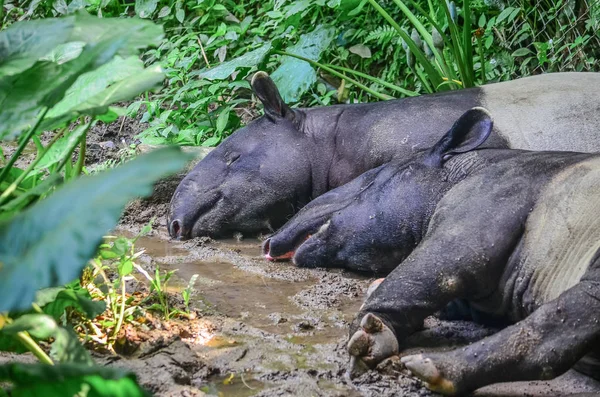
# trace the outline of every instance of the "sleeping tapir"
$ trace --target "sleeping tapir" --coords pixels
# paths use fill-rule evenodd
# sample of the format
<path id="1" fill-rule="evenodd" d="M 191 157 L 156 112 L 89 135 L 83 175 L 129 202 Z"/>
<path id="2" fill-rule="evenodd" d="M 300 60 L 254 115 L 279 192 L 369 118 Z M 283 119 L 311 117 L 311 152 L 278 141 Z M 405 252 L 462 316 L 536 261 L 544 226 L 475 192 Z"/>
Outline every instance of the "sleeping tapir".
<path id="1" fill-rule="evenodd" d="M 348 350 L 351 357 L 351 374 L 365 366 L 372 367 L 382 360 L 398 353 L 405 339 L 423 326 L 424 319 L 456 299 L 465 299 L 478 310 L 505 319 L 514 324 L 481 341 L 450 352 L 407 356 L 401 360 L 411 372 L 426 382 L 433 390 L 450 395 L 461 395 L 486 385 L 499 382 L 553 378 L 569 369 L 587 354 L 596 351 L 600 343 L 600 155 L 569 152 L 534 152 L 505 149 L 480 149 L 492 131 L 492 121 L 487 111 L 477 107 L 466 112 L 436 144 L 399 162 L 392 162 L 379 170 L 395 181 L 378 190 L 377 184 L 387 181 L 374 178 L 364 189 L 377 189 L 380 199 L 394 203 L 399 214 L 393 219 L 402 226 L 395 238 L 404 251 L 396 258 L 403 261 L 371 293 L 351 326 Z M 355 224 L 337 224 L 333 219 L 318 232 L 326 246 L 330 234 L 341 233 L 343 237 L 366 230 L 347 230 Z M 364 217 L 359 205 L 348 199 L 338 215 L 340 220 Z M 587 365 L 588 374 L 599 376 L 598 367 Z"/>
<path id="2" fill-rule="evenodd" d="M 536 76 L 464 90 L 376 103 L 332 106 L 308 109 L 292 109 L 283 102 L 275 85 L 265 73 L 259 72 L 252 79 L 253 90 L 264 105 L 265 115 L 236 132 L 201 161 L 182 181 L 173 196 L 167 218 L 170 235 L 180 239 L 206 235 L 215 237 L 231 235 L 235 232 L 250 233 L 271 232 L 281 226 L 300 208 L 313 199 L 396 157 L 402 159 L 435 143 L 437 132 L 447 130 L 460 115 L 474 106 L 484 106 L 495 114 L 495 128 L 486 146 L 541 150 L 572 150 L 584 152 L 600 151 L 600 142 L 595 134 L 600 123 L 600 73 L 561 73 Z"/>

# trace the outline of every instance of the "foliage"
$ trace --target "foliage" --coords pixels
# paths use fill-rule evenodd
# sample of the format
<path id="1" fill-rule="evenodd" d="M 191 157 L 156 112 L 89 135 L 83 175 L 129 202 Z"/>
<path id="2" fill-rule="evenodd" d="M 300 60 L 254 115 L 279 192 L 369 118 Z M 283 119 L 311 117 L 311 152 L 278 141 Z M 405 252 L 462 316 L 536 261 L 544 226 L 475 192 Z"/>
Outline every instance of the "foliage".
<path id="1" fill-rule="evenodd" d="M 408 96 L 451 89 L 457 89 L 549 71 L 568 70 L 598 70 L 597 59 L 600 46 L 598 7 L 571 0 L 556 2 L 541 0 L 535 2 L 491 0 L 448 1 L 442 0 L 395 0 L 391 1 L 359 0 L 304 0 L 300 1 L 278 0 L 263 2 L 250 0 L 242 2 L 203 1 L 198 4 L 186 2 L 158 2 L 152 14 L 167 25 L 167 38 L 160 47 L 145 54 L 147 62 L 162 60 L 168 77 L 167 87 L 161 94 L 144 98 L 129 107 L 133 114 L 142 108 L 144 122 L 149 122 L 149 128 L 139 136 L 146 142 L 214 146 L 248 120 L 256 116 L 255 104 L 247 80 L 258 69 L 270 71 L 289 102 L 307 106 Z M 323 46 L 312 56 L 303 55 L 302 42 L 325 30 L 333 33 L 317 43 Z M 297 68 L 302 68 L 307 74 L 285 71 L 293 57 Z M 581 4 L 579 11 L 573 8 L 574 3 Z"/>
<path id="2" fill-rule="evenodd" d="M 134 19 L 100 19 L 81 12 L 61 18 L 18 22 L 0 33 L 0 139 L 17 139 L 17 148 L 0 171 L 0 219 L 9 217 L 49 194 L 58 182 L 72 179 L 82 172 L 85 158 L 87 132 L 100 119 L 105 120 L 116 112 L 110 105 L 133 97 L 156 86 L 164 77 L 158 66 L 145 67 L 136 57 L 140 49 L 153 43 L 157 44 L 162 37 L 162 29 L 150 22 Z M 37 156 L 24 171 L 14 166 L 24 150 L 32 142 L 36 144 Z M 44 147 L 39 137 L 40 131 L 59 128 Z M 72 156 L 79 147 L 79 157 L 73 163 Z M 73 121 L 79 122 L 75 128 L 68 128 Z"/>
<path id="3" fill-rule="evenodd" d="M 78 395 L 84 390 L 87 397 L 145 397 L 149 394 L 140 389 L 132 375 L 125 373 L 120 369 L 112 369 L 105 367 L 90 367 L 73 364 L 64 364 L 52 366 L 39 364 L 26 364 L 12 363 L 0 366 L 0 382 L 9 382 L 12 386 L 11 395 L 15 397 L 35 397 L 39 396 L 50 397 L 61 397 Z M 60 378 L 62 387 L 58 388 L 56 383 Z"/>
<path id="4" fill-rule="evenodd" d="M 96 120 L 110 118 L 112 103 L 136 96 L 162 81 L 163 75 L 157 67 L 146 68 L 135 58 L 138 50 L 162 38 L 162 30 L 151 23 L 134 19 L 102 20 L 80 12 L 65 18 L 17 22 L 0 34 L 0 139 L 17 139 L 18 147 L 0 171 L 0 333 L 0 349 L 6 351 L 30 351 L 41 361 L 40 365 L 9 364 L 0 367 L 0 381 L 11 384 L 10 396 L 59 396 L 85 394 L 89 396 L 145 396 L 133 377 L 97 367 L 66 320 L 75 313 L 93 318 L 105 310 L 106 304 L 94 300 L 78 279 L 86 263 L 95 253 L 104 233 L 115 225 L 125 204 L 133 198 L 150 193 L 154 182 L 160 177 L 179 170 L 188 159 L 176 148 L 168 148 L 150 153 L 113 170 L 79 178 L 85 159 L 86 133 Z M 36 145 L 36 159 L 24 171 L 14 166 L 30 141 Z M 45 147 L 37 135 L 45 128 L 59 128 Z M 71 157 L 77 146 L 80 151 L 74 165 Z M 72 129 L 67 126 L 76 119 L 79 124 Z M 55 188 L 61 180 L 66 183 L 61 188 Z"/>

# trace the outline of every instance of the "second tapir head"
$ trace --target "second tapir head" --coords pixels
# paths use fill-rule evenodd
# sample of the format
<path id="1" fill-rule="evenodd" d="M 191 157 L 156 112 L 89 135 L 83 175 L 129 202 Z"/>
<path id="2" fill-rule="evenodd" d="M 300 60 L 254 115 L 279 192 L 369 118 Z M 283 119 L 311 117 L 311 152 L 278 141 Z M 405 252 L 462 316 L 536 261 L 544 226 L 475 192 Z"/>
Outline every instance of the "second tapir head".
<path id="1" fill-rule="evenodd" d="M 302 111 L 292 109 L 284 103 L 273 81 L 265 73 L 259 72 L 254 75 L 251 83 L 254 93 L 264 105 L 265 115 L 235 133 L 210 153 L 181 181 L 172 198 L 167 218 L 167 224 L 170 235 L 175 238 L 184 239 L 200 236 L 222 237 L 231 236 L 234 232 L 255 233 L 275 230 L 294 214 L 298 207 L 308 202 L 312 192 L 310 181 L 311 166 L 307 155 L 309 142 L 301 131 L 304 118 Z"/>
<path id="2" fill-rule="evenodd" d="M 473 108 L 462 115 L 445 135 L 432 147 L 408 158 L 395 160 L 366 172 L 354 180 L 315 199 L 306 206 L 294 217 L 264 243 L 263 251 L 267 259 L 287 258 L 292 257 L 296 265 L 303 267 L 340 267 L 353 270 L 387 274 L 396 267 L 415 247 L 421 240 L 426 232 L 428 223 L 437 204 L 446 191 L 463 178 L 472 168 L 472 162 L 458 155 L 474 150 L 486 141 L 492 130 L 492 119 L 484 108 Z"/>

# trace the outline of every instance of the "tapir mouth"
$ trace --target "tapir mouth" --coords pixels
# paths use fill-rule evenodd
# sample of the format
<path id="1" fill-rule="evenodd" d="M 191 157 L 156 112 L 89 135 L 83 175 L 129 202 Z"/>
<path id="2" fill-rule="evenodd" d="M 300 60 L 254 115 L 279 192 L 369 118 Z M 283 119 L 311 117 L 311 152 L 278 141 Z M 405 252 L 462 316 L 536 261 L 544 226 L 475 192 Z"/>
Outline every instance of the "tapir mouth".
<path id="1" fill-rule="evenodd" d="M 268 261 L 286 261 L 292 259 L 299 247 L 305 243 L 312 235 L 311 234 L 307 234 L 296 247 L 295 249 L 287 252 L 283 254 L 275 256 L 271 255 L 271 238 L 268 238 L 263 244 L 262 248 L 263 254 Z"/>

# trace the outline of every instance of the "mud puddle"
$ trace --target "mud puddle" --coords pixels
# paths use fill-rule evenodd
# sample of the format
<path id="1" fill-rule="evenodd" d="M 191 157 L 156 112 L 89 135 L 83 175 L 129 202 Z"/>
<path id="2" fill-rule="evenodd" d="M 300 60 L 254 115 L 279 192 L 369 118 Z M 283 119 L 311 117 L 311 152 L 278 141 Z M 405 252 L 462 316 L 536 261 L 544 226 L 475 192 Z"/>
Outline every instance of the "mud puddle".
<path id="1" fill-rule="evenodd" d="M 345 335 L 345 326 L 353 317 L 362 302 L 358 297 L 371 279 L 354 277 L 346 279 L 340 272 L 333 272 L 328 276 L 311 272 L 296 268 L 288 262 L 268 264 L 260 254 L 260 244 L 258 240 L 251 241 L 223 240 L 188 249 L 189 244 L 172 242 L 150 237 L 138 239 L 137 247 L 145 249 L 156 265 L 165 270 L 177 270 L 172 286 L 179 290 L 183 289 L 194 275 L 198 275 L 191 301 L 193 306 L 204 312 L 218 313 L 265 331 L 284 336 L 295 343 L 304 343 L 310 336 L 310 343 L 331 343 Z M 325 282 L 333 284 L 327 286 L 317 287 Z M 308 291 L 315 294 L 311 297 L 306 296 Z"/>

